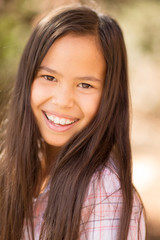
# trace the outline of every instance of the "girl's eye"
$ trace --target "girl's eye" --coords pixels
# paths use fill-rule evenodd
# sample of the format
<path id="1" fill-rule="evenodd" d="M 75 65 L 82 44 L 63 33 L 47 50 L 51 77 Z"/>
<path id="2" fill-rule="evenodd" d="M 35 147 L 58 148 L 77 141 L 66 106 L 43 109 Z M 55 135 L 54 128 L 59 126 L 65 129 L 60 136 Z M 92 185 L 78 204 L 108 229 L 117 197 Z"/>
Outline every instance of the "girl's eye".
<path id="1" fill-rule="evenodd" d="M 48 75 L 43 75 L 42 77 L 45 79 L 49 81 L 56 81 L 56 78 L 52 76 Z"/>
<path id="2" fill-rule="evenodd" d="M 93 87 L 89 84 L 85 83 L 81 83 L 78 85 L 82 88 L 88 88 L 86 89 L 91 88 Z"/>

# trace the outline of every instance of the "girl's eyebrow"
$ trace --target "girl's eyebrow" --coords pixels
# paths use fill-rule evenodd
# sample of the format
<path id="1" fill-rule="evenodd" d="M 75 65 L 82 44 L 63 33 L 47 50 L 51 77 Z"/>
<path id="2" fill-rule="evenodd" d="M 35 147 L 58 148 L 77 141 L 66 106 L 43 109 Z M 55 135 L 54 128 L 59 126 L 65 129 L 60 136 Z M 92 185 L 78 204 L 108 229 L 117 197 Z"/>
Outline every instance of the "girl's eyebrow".
<path id="1" fill-rule="evenodd" d="M 84 76 L 82 77 L 75 77 L 75 79 L 85 80 L 92 81 L 98 81 L 99 82 L 103 80 L 100 80 L 100 79 L 93 76 Z M 61 74 L 55 70 L 45 66 L 41 66 L 40 65 L 39 70 L 44 70 L 52 74 L 57 74 L 62 76 L 62 74 Z"/>
<path id="2" fill-rule="evenodd" d="M 59 73 L 55 70 L 45 66 L 41 66 L 40 65 L 39 70 L 44 70 L 50 73 L 54 74 L 63 75 Z"/>
<path id="3" fill-rule="evenodd" d="M 95 81 L 99 81 L 97 82 L 103 81 L 93 76 L 85 76 L 83 77 L 77 77 L 77 79 L 84 80 Z"/>

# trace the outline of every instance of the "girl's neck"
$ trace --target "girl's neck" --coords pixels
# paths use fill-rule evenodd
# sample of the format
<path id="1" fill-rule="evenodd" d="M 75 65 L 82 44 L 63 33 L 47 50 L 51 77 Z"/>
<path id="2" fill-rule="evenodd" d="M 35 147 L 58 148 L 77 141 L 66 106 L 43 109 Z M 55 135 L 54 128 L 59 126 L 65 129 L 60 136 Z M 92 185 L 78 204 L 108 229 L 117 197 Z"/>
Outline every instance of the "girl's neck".
<path id="1" fill-rule="evenodd" d="M 46 151 L 44 163 L 45 163 L 45 167 L 44 171 L 45 169 L 47 176 L 49 173 L 51 168 L 54 167 L 56 160 L 57 157 L 59 153 L 61 148 L 59 147 L 54 147 L 46 143 L 45 144 L 45 149 Z"/>

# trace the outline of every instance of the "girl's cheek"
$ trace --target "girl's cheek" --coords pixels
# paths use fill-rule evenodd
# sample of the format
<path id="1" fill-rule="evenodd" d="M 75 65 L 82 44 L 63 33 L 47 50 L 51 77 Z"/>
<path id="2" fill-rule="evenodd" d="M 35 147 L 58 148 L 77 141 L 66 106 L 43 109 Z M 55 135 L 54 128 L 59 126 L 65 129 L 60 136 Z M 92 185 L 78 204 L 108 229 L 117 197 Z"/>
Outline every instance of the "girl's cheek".
<path id="1" fill-rule="evenodd" d="M 83 112 L 88 113 L 86 114 L 91 116 L 89 117 L 94 117 L 99 107 L 100 102 L 101 98 L 101 91 L 99 92 L 94 94 L 88 95 L 82 97 L 79 102 L 81 103 L 81 109 L 83 109 Z"/>
<path id="2" fill-rule="evenodd" d="M 45 85 L 40 83 L 41 82 L 35 81 L 34 81 L 31 88 L 31 103 L 36 104 L 40 104 L 44 101 L 45 101 L 47 97 L 49 94 L 49 90 Z"/>

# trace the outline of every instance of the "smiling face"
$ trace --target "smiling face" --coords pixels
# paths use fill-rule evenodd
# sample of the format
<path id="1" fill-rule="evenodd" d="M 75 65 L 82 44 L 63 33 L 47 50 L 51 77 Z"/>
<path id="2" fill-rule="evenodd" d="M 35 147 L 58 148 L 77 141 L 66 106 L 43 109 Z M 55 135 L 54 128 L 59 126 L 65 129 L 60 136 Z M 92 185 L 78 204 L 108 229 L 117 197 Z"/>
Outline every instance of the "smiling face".
<path id="1" fill-rule="evenodd" d="M 96 114 L 100 101 L 102 93 L 103 85 L 106 73 L 106 64 L 98 41 L 96 37 L 90 35 L 80 36 L 69 34 L 56 40 L 47 53 L 42 62 L 35 78 L 32 84 L 31 93 L 31 106 L 37 122 L 41 134 L 45 142 L 53 146 L 63 146 L 72 136 L 81 131 L 90 123 Z"/>

